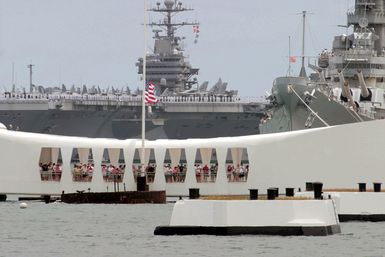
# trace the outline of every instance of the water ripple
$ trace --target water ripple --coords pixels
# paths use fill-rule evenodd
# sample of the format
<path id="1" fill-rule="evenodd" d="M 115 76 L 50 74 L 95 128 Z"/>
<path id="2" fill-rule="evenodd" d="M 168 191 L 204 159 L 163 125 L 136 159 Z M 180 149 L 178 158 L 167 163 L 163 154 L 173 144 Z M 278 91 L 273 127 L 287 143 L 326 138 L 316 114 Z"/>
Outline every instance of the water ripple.
<path id="1" fill-rule="evenodd" d="M 385 256 L 385 222 L 369 223 L 350 222 L 341 224 L 342 234 L 325 237 L 292 237 L 258 236 L 186 236 L 180 237 L 176 236 L 166 237 L 153 235 L 153 231 L 156 226 L 168 224 L 173 205 L 90 205 L 44 204 L 36 202 L 29 203 L 29 207 L 24 210 L 20 209 L 17 202 L 0 203 L 0 225 L 2 233 L 0 233 L 0 256 L 12 257 L 27 256 L 34 257 L 57 256 L 111 256 L 115 257 L 124 256 L 165 256 L 169 257 L 212 256 L 310 256 L 314 257 L 323 256 L 366 256 L 374 257 Z"/>

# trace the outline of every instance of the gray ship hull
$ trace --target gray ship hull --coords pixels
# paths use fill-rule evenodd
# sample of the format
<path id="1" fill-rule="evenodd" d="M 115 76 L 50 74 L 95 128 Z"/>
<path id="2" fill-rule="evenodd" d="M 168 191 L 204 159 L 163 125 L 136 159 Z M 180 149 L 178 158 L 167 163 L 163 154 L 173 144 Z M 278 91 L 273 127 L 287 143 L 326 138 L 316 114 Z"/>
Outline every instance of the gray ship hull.
<path id="1" fill-rule="evenodd" d="M 65 111 L 52 109 L 53 110 L 14 110 L 0 111 L 0 122 L 12 129 L 17 129 L 28 132 L 73 136 L 89 137 L 96 138 L 116 138 L 121 139 L 141 137 L 141 123 L 140 114 L 135 112 L 103 110 L 96 111 L 76 110 Z M 153 113 L 155 118 L 146 120 L 146 139 L 168 139 L 205 138 L 231 136 L 253 135 L 259 133 L 258 124 L 262 113 L 158 113 L 160 114 Z"/>
<path id="2" fill-rule="evenodd" d="M 276 79 L 273 89 L 273 93 L 276 99 L 274 110 L 269 118 L 262 122 L 259 127 L 262 134 L 314 128 L 358 122 L 369 119 L 366 117 L 360 116 L 350 108 L 340 103 L 335 99 L 330 98 L 322 92 L 317 89 L 313 86 L 307 84 L 307 79 L 298 77 L 282 77 Z M 311 110 L 304 104 L 306 103 L 321 119 L 315 117 Z M 288 85 L 292 87 L 292 91 L 288 89 Z M 314 91 L 312 96 L 308 95 Z M 308 97 L 306 100 L 306 94 Z"/>

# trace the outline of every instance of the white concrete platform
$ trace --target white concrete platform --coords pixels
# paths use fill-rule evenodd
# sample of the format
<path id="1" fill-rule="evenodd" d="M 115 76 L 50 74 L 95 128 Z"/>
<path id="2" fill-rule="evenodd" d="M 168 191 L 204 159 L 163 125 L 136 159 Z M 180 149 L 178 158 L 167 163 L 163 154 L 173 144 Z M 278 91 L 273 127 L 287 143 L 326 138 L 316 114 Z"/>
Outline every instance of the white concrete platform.
<path id="1" fill-rule="evenodd" d="M 175 203 L 169 226 L 162 226 L 155 229 L 154 234 L 159 235 L 176 235 L 203 234 L 225 235 L 246 234 L 292 235 L 328 235 L 340 232 L 339 222 L 333 201 L 331 200 L 182 200 Z"/>
<path id="2" fill-rule="evenodd" d="M 323 192 L 324 199 L 328 199 L 329 197 L 334 200 L 336 204 L 336 208 L 339 218 L 341 222 L 352 221 L 385 221 L 385 192 Z M 313 192 L 307 191 L 309 192 L 297 192 L 294 196 L 313 197 Z"/>

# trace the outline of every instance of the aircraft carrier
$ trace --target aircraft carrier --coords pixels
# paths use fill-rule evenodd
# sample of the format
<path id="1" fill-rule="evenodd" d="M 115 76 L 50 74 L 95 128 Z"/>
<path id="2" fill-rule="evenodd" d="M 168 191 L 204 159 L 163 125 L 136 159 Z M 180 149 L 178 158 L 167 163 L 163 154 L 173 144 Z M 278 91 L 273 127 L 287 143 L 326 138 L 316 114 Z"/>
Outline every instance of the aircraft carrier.
<path id="1" fill-rule="evenodd" d="M 257 97 L 242 98 L 238 96 L 237 90 L 227 90 L 227 84 L 220 79 L 210 88 L 208 82 L 198 83 L 197 76 L 200 70 L 191 66 L 185 54 L 182 42 L 184 38 L 175 34 L 180 27 L 191 26 L 195 35 L 196 40 L 199 36 L 199 22 L 174 21 L 174 15 L 193 10 L 185 7 L 180 1 L 166 0 L 162 3 L 158 3 L 147 11 L 160 15 L 164 18 L 158 22 L 151 22 L 147 25 L 153 28 L 154 38 L 154 51 L 146 56 L 146 82 L 155 84 L 158 101 L 146 115 L 146 139 L 176 139 L 250 135 L 259 133 L 259 120 L 264 114 L 265 107 L 268 103 Z M 10 91 L 0 92 L 0 122 L 6 125 L 8 129 L 40 133 L 73 136 L 82 136 L 98 138 L 140 138 L 141 128 L 141 122 L 142 94 L 141 90 L 132 91 L 128 88 L 102 90 L 97 86 L 77 88 L 73 86 L 69 89 L 65 86 L 51 88 L 37 87 L 32 84 L 32 72 L 33 64 L 29 65 L 31 75 L 30 90 L 14 88 Z M 139 74 L 143 74 L 143 58 L 139 58 L 136 64 Z"/>

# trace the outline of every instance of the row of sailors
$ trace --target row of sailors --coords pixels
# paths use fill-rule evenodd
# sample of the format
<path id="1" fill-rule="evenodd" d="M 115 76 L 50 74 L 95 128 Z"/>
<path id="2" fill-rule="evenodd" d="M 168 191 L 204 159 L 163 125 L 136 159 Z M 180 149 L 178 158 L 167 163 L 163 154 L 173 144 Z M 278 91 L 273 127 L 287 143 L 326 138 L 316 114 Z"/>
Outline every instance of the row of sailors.
<path id="1" fill-rule="evenodd" d="M 325 58 L 334 56 L 334 51 L 329 51 L 326 49 L 324 49 L 319 55 L 320 57 Z"/>
<path id="2" fill-rule="evenodd" d="M 241 98 L 237 96 L 224 95 L 220 95 L 198 96 L 193 95 L 189 96 L 170 96 L 158 97 L 159 102 L 240 102 Z"/>
<path id="3" fill-rule="evenodd" d="M 101 95 L 78 95 L 56 94 L 25 94 L 5 93 L 0 94 L 0 99 L 15 99 L 38 100 L 51 100 L 55 101 L 64 100 L 94 101 L 105 101 L 128 102 L 137 102 L 139 105 L 141 102 L 141 96 L 115 95 L 109 95 L 105 96 Z M 209 95 L 205 96 L 199 95 L 189 95 L 187 96 L 161 96 L 157 97 L 159 102 L 240 102 L 241 98 L 237 96 L 225 95 Z"/>

